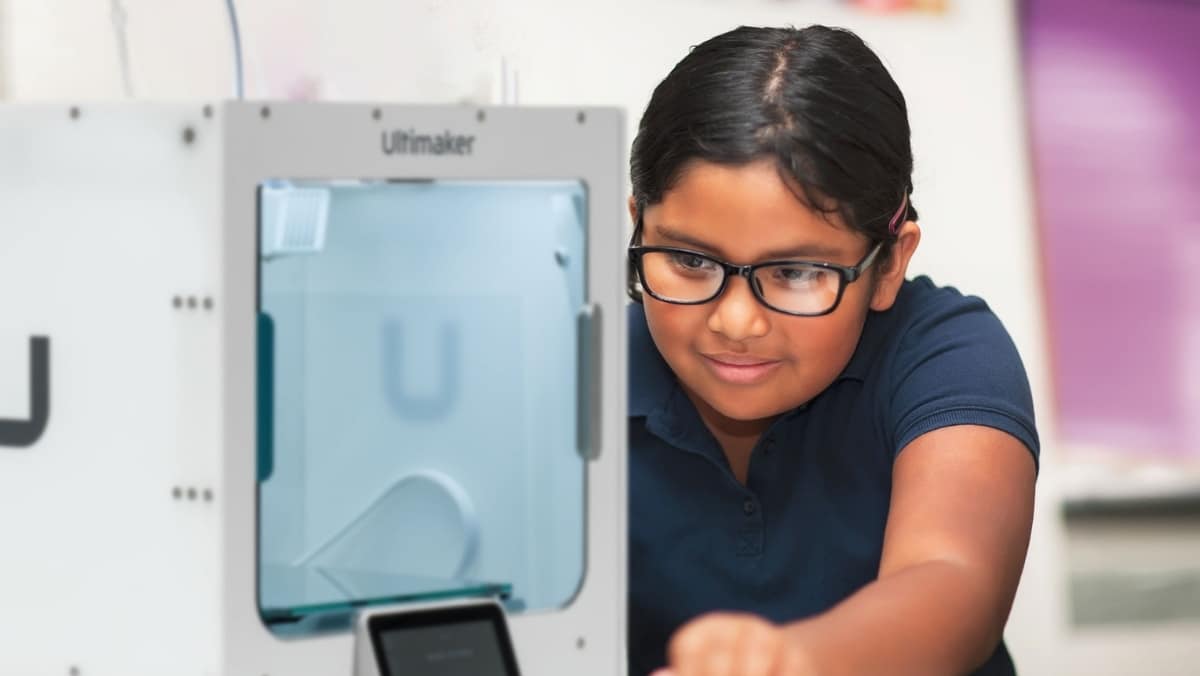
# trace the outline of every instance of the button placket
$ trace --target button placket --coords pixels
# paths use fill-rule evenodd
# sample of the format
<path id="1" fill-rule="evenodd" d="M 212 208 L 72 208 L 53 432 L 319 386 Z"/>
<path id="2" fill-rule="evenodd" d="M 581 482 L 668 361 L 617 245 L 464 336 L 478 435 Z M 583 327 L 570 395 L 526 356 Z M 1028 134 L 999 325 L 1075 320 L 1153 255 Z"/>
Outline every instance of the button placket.
<path id="1" fill-rule="evenodd" d="M 742 507 L 743 516 L 742 525 L 738 530 L 737 540 L 738 538 L 737 552 L 738 556 L 748 556 L 753 557 L 761 554 L 763 545 L 763 524 L 760 505 L 756 497 L 751 494 L 747 494 L 743 496 Z"/>

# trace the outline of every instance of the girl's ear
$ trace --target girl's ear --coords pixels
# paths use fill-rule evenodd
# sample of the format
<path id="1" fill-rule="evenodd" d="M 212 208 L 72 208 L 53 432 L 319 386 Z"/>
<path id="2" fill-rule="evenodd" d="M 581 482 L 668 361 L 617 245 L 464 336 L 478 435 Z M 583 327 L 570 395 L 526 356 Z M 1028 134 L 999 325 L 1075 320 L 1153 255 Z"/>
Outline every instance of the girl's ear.
<path id="1" fill-rule="evenodd" d="M 631 224 L 636 224 L 638 217 L 638 213 L 637 204 L 635 199 L 631 194 L 628 199 L 628 208 L 630 213 L 631 219 Z"/>
<path id="2" fill-rule="evenodd" d="M 885 267 L 877 268 L 877 278 L 870 304 L 871 310 L 882 311 L 889 309 L 893 304 L 905 279 L 909 263 L 920 241 L 921 231 L 916 221 L 907 221 L 901 227 Z"/>

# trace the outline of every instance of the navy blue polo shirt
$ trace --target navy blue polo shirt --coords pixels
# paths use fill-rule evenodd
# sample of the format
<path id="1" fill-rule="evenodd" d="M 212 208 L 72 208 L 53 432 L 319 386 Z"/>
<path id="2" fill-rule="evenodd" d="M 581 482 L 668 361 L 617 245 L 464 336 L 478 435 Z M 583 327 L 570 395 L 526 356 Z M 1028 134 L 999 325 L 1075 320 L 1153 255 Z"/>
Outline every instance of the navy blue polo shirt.
<path id="1" fill-rule="evenodd" d="M 870 313 L 854 355 L 838 379 L 810 402 L 779 417 L 753 448 L 746 485 L 737 482 L 723 452 L 652 342 L 641 305 L 629 306 L 629 427 L 629 674 L 639 676 L 665 664 L 665 648 L 673 632 L 687 621 L 709 611 L 749 611 L 776 622 L 787 622 L 824 612 L 877 577 L 890 498 L 893 462 L 903 447 L 922 434 L 948 425 L 973 424 L 1001 429 L 1023 442 L 1037 460 L 1039 449 L 1029 385 L 1018 352 L 1003 326 L 983 301 L 919 278 L 905 282 L 891 310 Z M 1015 674 L 1003 642 L 977 674 Z"/>

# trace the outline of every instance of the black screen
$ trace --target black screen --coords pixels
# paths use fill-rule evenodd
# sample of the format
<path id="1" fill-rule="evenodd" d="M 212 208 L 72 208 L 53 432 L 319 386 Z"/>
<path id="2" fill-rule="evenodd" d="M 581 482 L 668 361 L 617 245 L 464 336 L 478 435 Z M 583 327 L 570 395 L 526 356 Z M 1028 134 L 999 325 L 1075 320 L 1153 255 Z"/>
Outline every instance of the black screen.
<path id="1" fill-rule="evenodd" d="M 392 616 L 371 618 L 370 629 L 381 676 L 519 676 L 502 613 L 498 606 L 482 605 L 403 613 Z"/>

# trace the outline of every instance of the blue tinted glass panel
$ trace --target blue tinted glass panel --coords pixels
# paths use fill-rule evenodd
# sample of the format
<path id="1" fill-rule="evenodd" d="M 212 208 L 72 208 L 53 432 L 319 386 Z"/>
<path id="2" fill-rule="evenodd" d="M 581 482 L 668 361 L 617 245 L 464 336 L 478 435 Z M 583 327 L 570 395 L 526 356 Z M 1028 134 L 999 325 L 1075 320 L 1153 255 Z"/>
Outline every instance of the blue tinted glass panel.
<path id="1" fill-rule="evenodd" d="M 271 182 L 260 189 L 259 450 L 260 510 L 260 609 L 269 621 L 365 603 L 498 593 L 507 595 L 510 609 L 546 609 L 567 605 L 583 580 L 585 465 L 577 449 L 577 316 L 585 301 L 586 189 L 578 182 L 492 182 L 470 181 L 380 182 Z"/>

